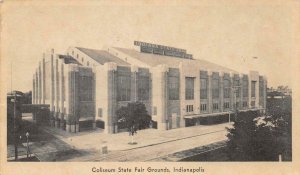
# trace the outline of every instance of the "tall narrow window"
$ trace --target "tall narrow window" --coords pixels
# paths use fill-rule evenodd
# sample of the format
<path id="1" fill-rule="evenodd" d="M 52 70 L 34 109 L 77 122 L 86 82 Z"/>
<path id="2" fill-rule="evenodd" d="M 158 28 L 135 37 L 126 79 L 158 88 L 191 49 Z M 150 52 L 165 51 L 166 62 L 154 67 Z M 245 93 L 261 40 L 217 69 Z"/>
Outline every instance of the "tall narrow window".
<path id="1" fill-rule="evenodd" d="M 66 88 L 65 87 L 65 76 L 62 76 L 62 101 L 65 101 L 66 97 L 65 96 L 65 92 Z"/>
<path id="2" fill-rule="evenodd" d="M 138 99 L 141 100 L 149 100 L 149 85 L 150 83 L 149 84 L 150 79 L 149 81 L 149 76 L 139 76 L 138 81 Z"/>
<path id="3" fill-rule="evenodd" d="M 118 96 L 117 97 L 118 101 L 130 101 L 131 91 L 131 79 L 130 75 L 119 75 L 118 78 L 117 92 Z"/>
<path id="4" fill-rule="evenodd" d="M 200 81 L 200 99 L 207 99 L 207 85 L 208 87 L 207 83 L 207 81 L 208 83 L 207 78 L 201 78 Z"/>
<path id="5" fill-rule="evenodd" d="M 93 99 L 93 77 L 89 76 L 80 76 L 79 79 L 79 95 L 80 101 L 92 101 Z"/>
<path id="6" fill-rule="evenodd" d="M 171 76 L 168 79 L 168 88 L 169 96 L 169 100 L 179 100 L 179 77 Z"/>
<path id="7" fill-rule="evenodd" d="M 186 100 L 193 100 L 194 98 L 194 77 L 186 77 L 185 80 L 185 86 L 186 84 L 185 89 L 185 96 Z"/>
<path id="8" fill-rule="evenodd" d="M 255 97 L 256 95 L 255 91 L 256 81 L 251 81 L 251 97 Z"/>
<path id="9" fill-rule="evenodd" d="M 248 79 L 244 79 L 243 82 L 243 97 L 248 97 Z"/>
<path id="10" fill-rule="evenodd" d="M 219 98 L 219 79 L 212 79 L 212 97 L 215 98 Z"/>
<path id="11" fill-rule="evenodd" d="M 224 79 L 224 98 L 230 98 L 230 89 L 231 91 L 230 85 L 230 81 L 228 79 Z"/>
<path id="12" fill-rule="evenodd" d="M 240 97 L 240 80 L 239 79 L 235 79 L 234 82 L 234 86 L 236 90 L 236 96 L 237 98 Z"/>
<path id="13" fill-rule="evenodd" d="M 262 80 L 260 80 L 259 83 L 259 96 L 262 97 L 263 97 L 264 93 L 264 85 Z"/>

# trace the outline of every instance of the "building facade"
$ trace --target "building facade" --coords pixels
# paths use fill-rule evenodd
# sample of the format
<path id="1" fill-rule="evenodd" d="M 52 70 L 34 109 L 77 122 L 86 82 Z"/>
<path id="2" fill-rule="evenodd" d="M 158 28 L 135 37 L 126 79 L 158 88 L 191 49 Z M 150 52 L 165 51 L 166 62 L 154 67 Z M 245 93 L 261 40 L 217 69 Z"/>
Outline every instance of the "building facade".
<path id="1" fill-rule="evenodd" d="M 69 132 L 78 132 L 85 126 L 95 127 L 102 123 L 106 133 L 118 133 L 118 123 L 116 117 L 116 110 L 130 102 L 137 101 L 144 103 L 158 129 L 165 130 L 188 126 L 201 124 L 201 118 L 216 116 L 228 116 L 236 110 L 242 111 L 255 110 L 264 110 L 266 106 L 266 95 L 267 79 L 255 71 L 251 71 L 247 74 L 242 74 L 228 68 L 203 60 L 195 59 L 183 49 L 135 41 L 132 49 L 112 47 L 106 47 L 101 50 L 96 50 L 77 47 L 70 47 L 65 54 L 58 54 L 52 50 L 44 54 L 33 76 L 33 104 L 49 104 L 51 125 L 65 130 Z"/>

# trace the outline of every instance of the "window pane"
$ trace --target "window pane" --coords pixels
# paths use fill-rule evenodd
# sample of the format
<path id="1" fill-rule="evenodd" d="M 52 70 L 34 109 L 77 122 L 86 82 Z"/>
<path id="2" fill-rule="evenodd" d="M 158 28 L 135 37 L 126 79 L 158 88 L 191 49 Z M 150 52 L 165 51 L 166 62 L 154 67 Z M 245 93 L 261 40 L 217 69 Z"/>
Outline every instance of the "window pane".
<path id="1" fill-rule="evenodd" d="M 256 81 L 251 81 L 251 97 L 255 97 L 256 93 L 255 95 L 255 89 Z"/>
<path id="2" fill-rule="evenodd" d="M 79 79 L 79 95 L 80 101 L 92 101 L 93 99 L 93 77 L 89 76 L 80 76 Z"/>
<path id="3" fill-rule="evenodd" d="M 168 79 L 168 86 L 169 96 L 169 100 L 179 100 L 179 77 L 174 77 L 170 76 Z"/>
<path id="4" fill-rule="evenodd" d="M 219 98 L 219 79 L 212 79 L 212 97 L 215 98 Z"/>
<path id="5" fill-rule="evenodd" d="M 194 98 L 194 78 L 192 77 L 186 77 L 186 86 L 185 91 L 186 89 L 185 94 L 186 100 L 193 100 Z"/>
<path id="6" fill-rule="evenodd" d="M 138 81 L 138 99 L 141 100 L 149 100 L 149 83 L 150 85 L 149 81 L 150 81 L 148 76 L 139 76 Z"/>
<path id="7" fill-rule="evenodd" d="M 203 99 L 207 99 L 207 79 L 201 78 L 200 81 L 200 98 Z"/>
<path id="8" fill-rule="evenodd" d="M 243 97 L 248 97 L 248 80 L 243 80 Z"/>
<path id="9" fill-rule="evenodd" d="M 131 77 L 129 76 L 123 75 L 119 75 L 118 78 L 118 83 L 117 87 L 118 98 L 119 101 L 130 101 L 131 91 L 130 92 L 131 84 Z"/>
<path id="10" fill-rule="evenodd" d="M 230 81 L 228 79 L 224 79 L 224 98 L 230 98 Z"/>

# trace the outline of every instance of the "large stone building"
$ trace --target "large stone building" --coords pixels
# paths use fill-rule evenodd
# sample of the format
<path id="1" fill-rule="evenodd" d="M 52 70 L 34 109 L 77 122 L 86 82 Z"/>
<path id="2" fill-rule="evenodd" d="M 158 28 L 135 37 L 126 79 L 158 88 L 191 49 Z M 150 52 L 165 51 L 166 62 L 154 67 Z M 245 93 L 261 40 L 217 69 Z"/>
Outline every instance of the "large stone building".
<path id="1" fill-rule="evenodd" d="M 248 74 L 241 74 L 228 68 L 203 60 L 195 59 L 183 49 L 135 41 L 132 49 L 111 47 L 98 50 L 76 47 L 70 47 L 65 54 L 59 54 L 52 51 L 44 54 L 33 77 L 33 104 L 50 104 L 51 121 L 55 127 L 60 127 L 70 132 L 77 132 L 86 125 L 93 127 L 102 123 L 107 133 L 114 133 L 118 131 L 118 124 L 115 113 L 117 109 L 131 101 L 139 101 L 145 104 L 148 112 L 151 115 L 157 129 L 165 130 L 199 124 L 202 118 L 207 118 L 215 116 L 222 116 L 227 117 L 237 109 L 241 111 L 254 110 L 264 110 L 266 105 L 266 78 L 253 71 Z"/>

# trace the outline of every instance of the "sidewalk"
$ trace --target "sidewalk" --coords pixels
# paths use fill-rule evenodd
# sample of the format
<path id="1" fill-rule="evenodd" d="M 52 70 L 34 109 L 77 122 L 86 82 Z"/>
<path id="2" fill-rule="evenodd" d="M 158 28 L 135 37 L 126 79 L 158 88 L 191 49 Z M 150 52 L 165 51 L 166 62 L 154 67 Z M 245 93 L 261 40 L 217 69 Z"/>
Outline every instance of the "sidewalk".
<path id="1" fill-rule="evenodd" d="M 72 148 L 80 150 L 100 151 L 103 146 L 107 146 L 109 151 L 118 151 L 134 149 L 143 147 L 150 146 L 177 140 L 204 135 L 221 131 L 224 131 L 226 127 L 230 127 L 232 125 L 227 123 L 225 124 L 220 124 L 216 125 L 206 126 L 201 125 L 192 127 L 181 128 L 165 131 L 161 131 L 154 129 L 148 129 L 139 131 L 134 137 L 134 142 L 137 142 L 136 146 L 127 144 L 131 141 L 131 139 L 127 132 L 120 133 L 114 134 L 108 134 L 104 133 L 102 129 L 98 129 L 89 131 L 85 131 L 77 133 L 69 133 L 58 128 L 44 127 L 43 130 L 72 146 Z"/>

